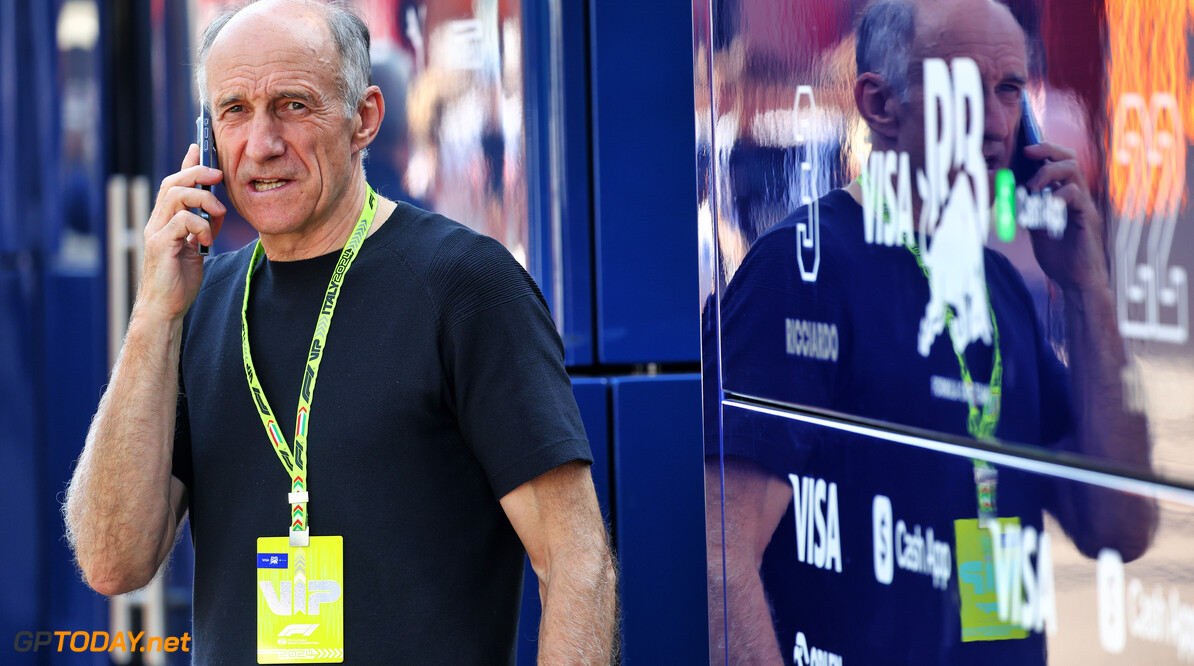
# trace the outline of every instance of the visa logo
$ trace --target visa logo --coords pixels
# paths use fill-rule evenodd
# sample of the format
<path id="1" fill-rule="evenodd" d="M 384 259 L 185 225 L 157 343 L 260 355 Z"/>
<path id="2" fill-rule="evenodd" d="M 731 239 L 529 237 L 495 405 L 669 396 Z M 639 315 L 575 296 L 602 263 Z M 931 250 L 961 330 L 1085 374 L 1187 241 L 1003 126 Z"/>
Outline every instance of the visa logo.
<path id="1" fill-rule="evenodd" d="M 839 574 L 842 570 L 842 552 L 839 519 L 837 484 L 813 477 L 801 477 L 789 473 L 793 493 L 797 555 L 797 561 L 827 570 L 832 569 Z"/>
<path id="2" fill-rule="evenodd" d="M 975 594 L 984 594 L 993 589 L 996 594 L 996 610 L 1000 621 L 1017 624 L 1027 631 L 1055 633 L 1057 626 L 1057 613 L 1051 551 L 1051 538 L 1047 532 L 1039 532 L 1034 526 L 1003 525 L 993 520 L 986 525 L 990 538 L 992 556 L 991 560 L 961 563 L 959 567 L 959 583 L 973 585 Z"/>

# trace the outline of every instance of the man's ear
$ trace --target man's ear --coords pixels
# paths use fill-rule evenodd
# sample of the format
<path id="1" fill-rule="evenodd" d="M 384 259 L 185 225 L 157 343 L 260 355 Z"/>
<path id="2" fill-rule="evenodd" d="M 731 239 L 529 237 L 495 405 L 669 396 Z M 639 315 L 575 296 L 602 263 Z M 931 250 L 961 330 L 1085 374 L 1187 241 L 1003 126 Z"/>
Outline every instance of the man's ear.
<path id="1" fill-rule="evenodd" d="M 873 72 L 866 72 L 857 77 L 854 88 L 854 98 L 861 117 L 874 133 L 887 139 L 894 143 L 898 139 L 899 129 L 899 101 L 891 87 L 883 77 Z"/>
<path id="2" fill-rule="evenodd" d="M 352 137 L 352 147 L 354 151 L 359 151 L 369 146 L 376 137 L 385 115 L 385 102 L 379 87 L 370 85 L 358 106 L 356 115 L 354 119 L 355 125 Z"/>

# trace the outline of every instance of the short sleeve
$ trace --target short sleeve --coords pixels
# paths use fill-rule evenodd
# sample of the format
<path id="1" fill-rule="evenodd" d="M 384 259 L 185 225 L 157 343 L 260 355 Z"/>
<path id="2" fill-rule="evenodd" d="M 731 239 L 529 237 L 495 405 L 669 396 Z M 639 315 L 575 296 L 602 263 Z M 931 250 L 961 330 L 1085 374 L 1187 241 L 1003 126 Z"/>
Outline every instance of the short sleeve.
<path id="1" fill-rule="evenodd" d="M 814 407 L 830 408 L 838 383 L 838 369 L 848 351 L 849 322 L 844 318 L 845 287 L 834 268 L 823 261 L 816 279 L 805 281 L 798 270 L 794 226 L 790 218 L 757 240 L 727 287 L 721 305 L 721 358 L 725 391 Z"/>
<path id="2" fill-rule="evenodd" d="M 727 286 L 721 305 L 721 356 L 724 390 L 729 393 L 815 408 L 832 409 L 837 407 L 836 397 L 841 385 L 840 370 L 849 353 L 850 327 L 844 313 L 845 288 L 836 269 L 823 260 L 815 280 L 805 280 L 797 266 L 795 223 L 808 209 L 802 209 L 758 239 Z M 810 442 L 794 441 L 785 428 L 753 420 L 734 424 L 726 419 L 726 454 L 747 457 L 777 472 L 791 470 L 806 458 Z M 822 239 L 826 236 L 823 222 Z"/>
<path id="3" fill-rule="evenodd" d="M 429 279 L 438 302 L 442 360 L 464 439 L 485 470 L 496 496 L 500 498 L 518 486 L 559 465 L 574 460 L 593 461 L 563 359 L 563 347 L 544 300 L 533 280 L 497 241 L 463 229 L 447 236 L 430 264 Z"/>

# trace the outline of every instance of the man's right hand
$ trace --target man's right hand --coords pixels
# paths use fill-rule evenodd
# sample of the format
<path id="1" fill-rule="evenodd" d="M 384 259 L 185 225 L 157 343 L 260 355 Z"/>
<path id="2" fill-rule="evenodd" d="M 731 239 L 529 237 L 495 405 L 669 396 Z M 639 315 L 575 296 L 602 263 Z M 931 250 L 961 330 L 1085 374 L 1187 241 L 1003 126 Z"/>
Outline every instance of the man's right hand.
<path id="1" fill-rule="evenodd" d="M 222 181 L 222 174 L 220 170 L 199 165 L 199 148 L 192 143 L 183 161 L 180 171 L 165 178 L 162 182 L 153 211 L 144 231 L 145 251 L 141 281 L 134 311 L 148 311 L 167 320 L 180 320 L 197 296 L 203 274 L 203 258 L 198 252 L 198 244 L 211 245 L 221 229 L 226 209 L 212 192 L 198 189 L 197 185 L 213 185 Z M 191 212 L 190 208 L 202 208 L 211 215 L 211 223 Z"/>

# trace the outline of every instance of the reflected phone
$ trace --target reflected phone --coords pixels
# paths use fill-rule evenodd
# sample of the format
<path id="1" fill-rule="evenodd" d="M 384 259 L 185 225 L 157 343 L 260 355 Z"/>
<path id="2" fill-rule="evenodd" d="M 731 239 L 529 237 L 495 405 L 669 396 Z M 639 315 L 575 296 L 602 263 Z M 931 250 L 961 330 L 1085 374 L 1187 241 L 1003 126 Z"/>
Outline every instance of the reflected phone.
<path id="1" fill-rule="evenodd" d="M 201 105 L 199 115 L 196 121 L 196 143 L 199 148 L 199 165 L 215 168 L 219 168 L 215 148 L 214 139 L 211 129 L 211 119 L 205 106 Z M 210 224 L 210 214 L 200 207 L 195 212 Z M 210 253 L 210 247 L 200 244 L 198 248 L 198 253 L 205 256 Z M 201 189 L 211 192 L 211 186 L 205 185 L 197 185 Z"/>
<path id="2" fill-rule="evenodd" d="M 1041 131 L 1028 99 L 1027 91 L 1023 89 L 1020 102 L 1021 116 L 1017 137 L 1015 152 L 1011 166 L 1017 185 L 1023 185 L 1032 178 L 1043 164 L 1042 160 L 1030 159 L 1023 154 L 1024 147 L 1041 143 L 1043 139 Z"/>

